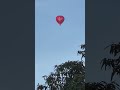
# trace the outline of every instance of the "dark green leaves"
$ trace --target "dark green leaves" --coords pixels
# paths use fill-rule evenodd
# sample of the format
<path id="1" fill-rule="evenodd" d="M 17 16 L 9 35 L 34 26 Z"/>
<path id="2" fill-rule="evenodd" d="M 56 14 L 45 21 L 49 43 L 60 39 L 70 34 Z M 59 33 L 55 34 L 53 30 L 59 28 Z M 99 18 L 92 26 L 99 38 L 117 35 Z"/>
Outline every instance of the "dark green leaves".
<path id="1" fill-rule="evenodd" d="M 114 43 L 106 47 L 105 49 L 109 47 L 110 47 L 110 49 L 109 53 L 114 55 L 115 57 L 120 51 L 120 41 L 118 44 L 114 44 Z"/>
<path id="2" fill-rule="evenodd" d="M 101 81 L 101 82 L 87 83 L 85 85 L 85 90 L 114 90 L 119 89 L 120 90 L 119 86 L 116 82 L 106 83 L 105 81 Z"/>
<path id="3" fill-rule="evenodd" d="M 82 61 L 82 58 L 85 58 L 85 44 L 83 44 L 82 43 L 81 48 L 83 51 L 79 51 L 76 53 L 82 55 L 81 59 Z"/>
<path id="4" fill-rule="evenodd" d="M 55 65 L 55 71 L 49 75 L 47 76 L 46 81 L 47 85 L 51 88 L 55 87 L 54 88 L 55 90 L 59 90 L 60 87 L 60 90 L 64 89 L 65 90 L 79 90 L 85 86 L 85 66 L 84 66 L 82 61 L 69 61 L 64 63 L 63 63 L 59 65 Z M 83 88 L 82 90 L 84 90 Z"/>
<path id="5" fill-rule="evenodd" d="M 107 67 L 108 67 L 112 69 L 111 80 L 111 82 L 115 74 L 118 75 L 120 75 L 120 55 L 117 59 L 113 59 L 109 58 L 110 59 L 105 58 L 102 60 L 101 61 L 101 70 L 104 66 L 105 67 L 105 71 Z M 120 51 L 120 43 L 116 44 L 112 44 L 106 47 L 105 49 L 109 47 L 110 47 L 110 52 L 108 52 L 114 56 L 114 57 L 117 56 Z"/>

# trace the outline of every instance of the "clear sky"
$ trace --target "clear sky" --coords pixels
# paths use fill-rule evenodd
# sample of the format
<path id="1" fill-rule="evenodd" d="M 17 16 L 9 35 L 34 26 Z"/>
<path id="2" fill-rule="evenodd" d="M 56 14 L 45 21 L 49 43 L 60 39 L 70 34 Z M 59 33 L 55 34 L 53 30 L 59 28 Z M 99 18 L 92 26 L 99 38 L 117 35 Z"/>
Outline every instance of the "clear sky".
<path id="1" fill-rule="evenodd" d="M 44 84 L 44 81 L 42 77 L 43 75 L 47 75 L 51 73 L 50 72 L 54 71 L 54 65 L 64 63 L 65 61 L 72 60 L 80 60 L 81 56 L 77 56 L 77 51 L 80 50 L 79 44 L 80 45 L 85 43 L 85 0 L 35 0 L 35 85 L 39 84 L 37 83 Z M 65 18 L 65 20 L 61 26 L 60 27 L 56 21 L 56 16 L 58 15 L 63 15 Z"/>

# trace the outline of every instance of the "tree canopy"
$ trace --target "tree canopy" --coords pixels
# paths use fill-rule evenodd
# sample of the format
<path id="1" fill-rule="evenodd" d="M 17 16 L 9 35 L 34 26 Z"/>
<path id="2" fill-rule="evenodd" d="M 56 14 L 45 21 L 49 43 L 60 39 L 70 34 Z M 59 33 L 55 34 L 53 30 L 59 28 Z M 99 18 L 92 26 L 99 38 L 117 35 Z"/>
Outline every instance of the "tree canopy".
<path id="1" fill-rule="evenodd" d="M 83 57 L 84 59 L 85 55 L 85 45 L 83 45 L 85 44 L 81 45 L 82 52 L 80 49 L 78 52 L 78 54 L 81 54 L 82 56 L 81 60 L 70 61 L 70 60 L 59 65 L 55 65 L 54 68 L 54 72 L 51 72 L 50 75 L 44 75 L 43 77 L 45 81 L 46 86 L 42 85 L 37 86 L 39 87 L 38 90 L 40 89 L 41 90 L 85 90 L 85 66 L 83 61 L 81 61 Z"/>
<path id="2" fill-rule="evenodd" d="M 82 61 L 70 61 L 63 63 L 59 65 L 55 65 L 55 72 L 53 72 L 49 75 L 45 77 L 47 78 L 45 79 L 47 84 L 50 89 L 51 90 L 84 90 L 83 87 L 84 87 L 85 79 L 85 66 L 84 66 Z"/>
<path id="3" fill-rule="evenodd" d="M 109 83 L 104 82 L 106 81 L 96 82 L 89 82 L 85 84 L 85 86 L 86 90 L 120 90 L 120 85 L 118 84 L 114 81 L 113 82 L 113 77 L 116 75 L 120 75 L 120 54 L 119 56 L 120 50 L 120 43 L 114 43 L 110 45 L 106 47 L 105 46 L 105 50 L 109 48 L 109 54 L 113 55 L 113 58 L 106 58 L 106 57 L 102 59 L 100 65 L 101 63 L 101 69 L 107 70 L 107 68 L 108 66 L 110 70 L 110 67 L 112 69 L 111 76 L 111 80 L 110 78 L 111 82 Z"/>

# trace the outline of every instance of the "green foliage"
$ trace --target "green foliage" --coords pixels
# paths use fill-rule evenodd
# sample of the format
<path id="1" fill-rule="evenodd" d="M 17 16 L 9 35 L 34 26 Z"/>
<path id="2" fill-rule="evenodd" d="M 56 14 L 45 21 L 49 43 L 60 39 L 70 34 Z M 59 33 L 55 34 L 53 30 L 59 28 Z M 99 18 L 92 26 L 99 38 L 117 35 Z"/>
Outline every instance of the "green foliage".
<path id="1" fill-rule="evenodd" d="M 80 50 L 79 49 L 78 54 L 82 55 L 81 59 L 82 61 L 82 58 L 85 58 L 85 44 L 82 44 L 81 47 L 82 51 Z"/>
<path id="2" fill-rule="evenodd" d="M 45 89 L 43 90 L 48 90 L 46 89 L 51 90 L 85 90 L 85 67 L 83 63 L 84 63 L 83 61 L 68 61 L 59 65 L 55 65 L 54 70 L 54 72 L 51 72 L 50 75 L 46 76 L 48 75 L 44 75 L 43 77 L 45 81 L 46 86 L 41 85 L 37 86 L 42 90 Z M 77 51 L 79 52 L 77 53 L 82 55 L 81 60 L 82 60 L 83 57 L 85 57 L 85 44 L 84 44 L 80 46 L 82 47 L 80 48 L 84 51 Z"/>
<path id="3" fill-rule="evenodd" d="M 105 58 L 101 61 L 102 67 L 101 65 L 101 70 L 104 66 L 105 67 L 105 71 L 107 67 L 108 67 L 112 69 L 111 78 L 111 82 L 115 74 L 118 75 L 120 75 L 120 55 L 117 59 L 111 58 L 113 59 L 109 58 L 110 59 Z M 113 55 L 114 57 L 118 55 L 120 51 L 120 43 L 116 44 L 112 44 L 106 47 L 105 49 L 109 47 L 110 47 L 110 49 L 109 53 Z"/>
<path id="4" fill-rule="evenodd" d="M 114 43 L 106 47 L 105 49 L 109 47 L 110 47 L 110 49 L 109 53 L 114 55 L 115 57 L 120 51 L 120 42 L 117 44 Z"/>
<path id="5" fill-rule="evenodd" d="M 101 68 L 102 70 L 103 66 L 106 71 L 108 66 L 109 69 L 112 69 L 111 78 L 111 82 L 109 83 L 104 82 L 106 81 L 96 82 L 89 83 L 91 82 L 89 82 L 85 84 L 85 89 L 88 90 L 120 90 L 120 85 L 119 85 L 114 81 L 112 81 L 115 74 L 118 75 L 120 75 L 120 55 L 117 59 L 111 58 L 113 59 L 109 58 L 106 58 L 102 59 L 100 65 L 101 63 Z M 110 45 L 105 48 L 106 50 L 109 46 L 110 48 L 110 49 L 109 53 L 113 55 L 114 57 L 118 55 L 120 51 L 120 43 L 116 44 L 114 44 L 114 43 Z"/>
<path id="6" fill-rule="evenodd" d="M 105 81 L 101 81 L 101 82 L 87 83 L 84 85 L 86 86 L 85 89 L 88 90 L 114 90 L 119 89 L 119 85 L 116 83 L 115 82 L 107 83 Z"/>
<path id="7" fill-rule="evenodd" d="M 82 61 L 69 61 L 64 63 L 63 63 L 59 65 L 55 65 L 55 72 L 50 74 L 46 79 L 46 82 L 50 88 L 53 88 L 54 86 L 55 90 L 85 90 L 81 88 L 85 87 L 84 86 L 85 80 L 85 66 L 84 66 Z"/>
<path id="8" fill-rule="evenodd" d="M 38 85 L 37 90 L 44 90 L 42 89 L 46 90 L 48 88 L 46 86 L 40 85 L 39 86 L 39 82 Z"/>

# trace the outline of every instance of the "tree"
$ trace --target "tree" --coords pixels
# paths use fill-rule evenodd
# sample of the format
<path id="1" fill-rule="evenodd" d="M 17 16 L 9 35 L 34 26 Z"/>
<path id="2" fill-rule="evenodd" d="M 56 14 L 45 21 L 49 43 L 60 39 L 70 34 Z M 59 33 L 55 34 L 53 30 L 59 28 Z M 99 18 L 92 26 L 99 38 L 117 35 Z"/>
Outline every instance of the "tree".
<path id="1" fill-rule="evenodd" d="M 111 81 L 113 80 L 113 78 L 116 73 L 116 75 L 120 75 L 120 55 L 119 55 L 119 52 L 120 52 L 120 43 L 116 44 L 114 43 L 108 46 L 105 49 L 107 49 L 108 47 L 110 47 L 110 51 L 108 52 L 113 55 L 113 57 L 115 57 L 118 56 L 118 58 L 105 58 L 101 61 L 101 64 L 102 64 L 101 69 L 104 67 L 105 67 L 105 71 L 108 66 L 110 68 L 112 69 L 112 74 L 111 74 Z M 119 55 L 119 56 L 118 55 Z"/>
<path id="2" fill-rule="evenodd" d="M 114 90 L 119 89 L 119 85 L 115 82 L 106 83 L 105 81 L 100 81 L 102 82 L 90 82 L 85 84 L 85 90 Z"/>
<path id="3" fill-rule="evenodd" d="M 69 61 L 64 63 L 63 63 L 59 65 L 55 65 L 55 72 L 50 74 L 46 79 L 46 82 L 50 88 L 50 90 L 84 90 L 85 78 L 85 66 L 84 66 L 82 61 Z"/>
<path id="4" fill-rule="evenodd" d="M 81 58 L 82 61 L 82 58 L 85 58 L 85 44 L 82 44 L 81 47 L 82 51 L 80 50 L 79 49 L 78 54 L 82 55 Z"/>
<path id="5" fill-rule="evenodd" d="M 44 75 L 43 77 L 45 81 L 46 85 L 47 84 L 46 88 L 49 88 L 49 90 L 85 90 L 85 67 L 83 63 L 85 62 L 81 61 L 66 61 L 68 62 L 63 63 L 59 65 L 55 65 L 54 70 L 54 72 L 51 72 L 51 74 L 47 76 L 48 75 Z M 85 44 L 83 44 L 82 46 L 81 44 L 81 49 L 84 50 L 84 51 L 79 50 L 78 53 L 79 54 L 81 54 L 82 55 L 81 60 L 82 60 L 83 57 L 85 57 Z M 42 89 L 40 90 L 43 90 L 45 86 L 41 85 Z"/>
<path id="6" fill-rule="evenodd" d="M 120 90 L 120 85 L 118 84 L 114 81 L 113 80 L 114 75 L 120 75 L 120 57 L 119 53 L 120 51 L 120 43 L 116 44 L 114 43 L 104 48 L 106 49 L 110 47 L 109 53 L 113 55 L 114 56 L 112 57 L 119 56 L 116 60 L 116 58 L 115 58 L 110 59 L 112 58 L 106 58 L 102 59 L 100 65 L 101 63 L 101 69 L 104 67 L 105 70 L 107 70 L 107 66 L 108 67 L 112 69 L 111 78 L 111 82 L 109 83 L 104 82 L 106 81 L 96 82 L 89 82 L 85 84 L 85 86 L 86 90 L 116 90 L 116 89 Z"/>
<path id="7" fill-rule="evenodd" d="M 38 90 L 44 90 L 42 89 L 46 90 L 48 88 L 45 86 L 41 85 L 40 86 L 38 82 L 37 89 Z"/>

